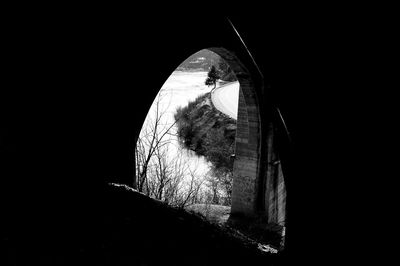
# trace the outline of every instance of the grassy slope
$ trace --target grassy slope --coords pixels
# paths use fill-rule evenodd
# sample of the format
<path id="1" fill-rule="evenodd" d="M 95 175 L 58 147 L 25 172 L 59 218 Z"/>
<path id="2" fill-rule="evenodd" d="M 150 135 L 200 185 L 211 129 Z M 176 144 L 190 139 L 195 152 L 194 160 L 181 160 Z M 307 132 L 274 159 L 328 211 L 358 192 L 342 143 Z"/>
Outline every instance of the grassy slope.
<path id="1" fill-rule="evenodd" d="M 229 219 L 231 207 L 227 206 L 218 205 L 210 204 L 195 204 L 187 207 L 186 210 L 192 211 L 201 215 L 211 222 L 215 223 L 232 228 L 237 232 L 244 235 L 249 238 L 262 244 L 267 245 L 276 249 L 279 249 L 281 244 L 282 238 L 282 234 L 281 227 L 276 227 L 271 224 L 267 225 L 265 221 L 261 219 L 259 219 L 244 221 L 244 223 L 236 223 Z"/>
<path id="2" fill-rule="evenodd" d="M 231 208 L 229 206 L 225 206 L 212 204 L 195 204 L 188 206 L 186 209 L 200 214 L 203 216 L 208 220 L 221 224 L 225 224 L 228 220 Z"/>

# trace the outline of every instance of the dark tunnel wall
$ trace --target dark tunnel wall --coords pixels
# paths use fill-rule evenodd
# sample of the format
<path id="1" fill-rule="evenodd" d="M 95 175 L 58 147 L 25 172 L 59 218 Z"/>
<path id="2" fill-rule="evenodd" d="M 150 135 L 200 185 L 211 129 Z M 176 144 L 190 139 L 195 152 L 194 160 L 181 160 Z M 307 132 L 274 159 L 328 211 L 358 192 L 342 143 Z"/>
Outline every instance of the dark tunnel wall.
<path id="1" fill-rule="evenodd" d="M 181 27 L 178 31 L 174 27 L 183 23 L 181 18 L 155 21 L 138 19 L 119 19 L 115 16 L 107 17 L 83 16 L 74 20 L 54 14 L 48 17 L 36 18 L 33 24 L 26 20 L 11 17 L 9 22 L 14 27 L 7 28 L 9 36 L 6 41 L 8 56 L 6 73 L 8 86 L 2 98 L 2 113 L 5 118 L 2 122 L 2 168 L 2 202 L 7 213 L 5 221 L 8 225 L 19 225 L 25 232 L 33 233 L 37 227 L 48 233 L 63 225 L 69 225 L 66 234 L 82 224 L 89 224 L 101 210 L 102 186 L 108 182 L 131 184 L 133 180 L 133 147 L 149 107 L 158 91 L 173 70 L 191 54 L 206 47 L 223 47 L 241 52 L 240 57 L 245 58 L 239 42 L 225 19 L 221 18 L 210 21 L 192 21 L 189 28 Z"/>
<path id="2" fill-rule="evenodd" d="M 110 182 L 131 184 L 133 176 L 133 146 L 148 110 L 156 94 L 170 74 L 182 61 L 195 52 L 208 47 L 222 47 L 236 54 L 253 75 L 255 82 L 261 83 L 259 73 L 227 21 L 222 17 L 214 20 L 190 21 L 190 27 L 183 27 L 183 18 L 170 19 L 120 19 L 115 16 L 105 17 L 82 17 L 77 20 L 62 20 L 54 13 L 54 17 L 39 19 L 33 25 L 24 20 L 15 22 L 8 45 L 13 48 L 10 57 L 10 89 L 6 91 L 7 107 L 5 111 L 10 119 L 6 125 L 10 139 L 5 142 L 15 146 L 3 150 L 3 156 L 11 162 L 5 164 L 4 202 L 14 201 L 13 205 L 6 205 L 11 213 L 17 212 L 16 216 L 8 215 L 10 225 L 17 221 L 28 233 L 38 225 L 44 232 L 67 223 L 71 229 L 90 222 L 100 210 L 95 207 L 101 200 L 103 183 Z M 283 98 L 275 99 L 284 102 L 291 101 L 288 92 L 292 93 L 295 81 L 282 85 L 280 72 L 273 68 L 291 67 L 286 65 L 290 52 L 279 31 L 260 19 L 246 20 L 232 19 L 245 39 L 259 66 L 267 84 L 277 82 L 281 87 Z M 270 115 L 272 98 L 268 96 L 269 91 L 257 91 L 259 99 L 263 99 L 263 116 Z M 266 29 L 258 30 L 264 24 Z M 256 87 L 265 88 L 262 84 Z M 281 71 L 287 73 L 287 68 Z"/>
<path id="3" fill-rule="evenodd" d="M 249 59 L 237 49 L 238 41 L 225 19 L 221 18 L 194 20 L 189 16 L 174 16 L 137 18 L 109 12 L 98 13 L 64 14 L 54 12 L 41 16 L 28 12 L 23 15 L 20 11 L 5 18 L 3 47 L 4 65 L 1 98 L 1 166 L 0 170 L 1 182 L 2 234 L 17 234 L 20 241 L 34 244 L 35 237 L 60 243 L 61 239 L 70 239 L 85 231 L 102 212 L 103 186 L 106 182 L 131 183 L 133 172 L 133 147 L 149 107 L 158 91 L 173 70 L 191 54 L 208 47 L 221 47 L 239 52 L 238 57 Z M 303 261 L 320 263 L 310 253 L 310 248 L 319 254 L 332 255 L 343 239 L 351 233 L 343 219 L 337 217 L 353 217 L 355 206 L 362 206 L 358 200 L 351 204 L 356 185 L 360 182 L 358 171 L 345 171 L 338 167 L 337 157 L 353 166 L 356 151 L 364 145 L 355 143 L 362 135 L 355 136 L 352 116 L 362 78 L 366 78 L 361 65 L 367 61 L 361 51 L 367 48 L 356 38 L 366 39 L 362 28 L 338 22 L 337 17 L 298 12 L 284 13 L 273 16 L 230 16 L 239 31 L 264 75 L 264 91 L 259 92 L 263 102 L 263 115 L 277 120 L 277 115 L 271 106 L 278 106 L 290 132 L 292 146 L 288 147 L 285 139 L 280 140 L 288 153 L 280 154 L 284 175 L 287 179 L 287 231 L 291 256 Z M 346 181 L 347 186 L 338 186 L 338 178 Z M 244 62 L 253 74 L 257 72 L 248 62 Z M 357 74 L 361 77 L 356 80 L 349 77 Z M 342 252 L 351 250 L 350 246 L 345 246 Z M 345 148 L 351 150 L 343 156 Z"/>

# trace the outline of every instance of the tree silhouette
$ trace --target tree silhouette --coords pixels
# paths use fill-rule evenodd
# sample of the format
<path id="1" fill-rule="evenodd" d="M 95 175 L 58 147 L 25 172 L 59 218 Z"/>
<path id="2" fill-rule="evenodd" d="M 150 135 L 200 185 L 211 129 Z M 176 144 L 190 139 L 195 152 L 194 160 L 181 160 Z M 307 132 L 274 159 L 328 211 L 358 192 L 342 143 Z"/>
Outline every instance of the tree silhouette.
<path id="1" fill-rule="evenodd" d="M 214 85 L 213 91 L 216 87 L 216 82 L 219 78 L 220 80 L 220 75 L 218 71 L 216 70 L 215 66 L 212 66 L 209 71 L 208 74 L 208 76 L 205 81 L 205 85 L 210 86 Z"/>

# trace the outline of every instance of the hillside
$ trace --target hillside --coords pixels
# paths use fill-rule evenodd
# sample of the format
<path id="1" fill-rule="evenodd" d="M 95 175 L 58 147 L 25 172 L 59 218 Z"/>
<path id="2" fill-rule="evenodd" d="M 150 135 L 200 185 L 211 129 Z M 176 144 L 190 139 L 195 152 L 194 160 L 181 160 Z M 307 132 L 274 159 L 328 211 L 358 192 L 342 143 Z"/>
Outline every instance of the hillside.
<path id="1" fill-rule="evenodd" d="M 181 145 L 187 149 L 194 151 L 198 156 L 203 156 L 212 163 L 213 167 L 219 171 L 228 172 L 232 172 L 233 166 L 233 162 L 230 155 L 234 154 L 234 147 L 236 131 L 236 121 L 217 110 L 213 105 L 211 99 L 211 94 L 207 93 L 199 97 L 194 101 L 189 103 L 186 107 L 180 108 L 176 111 L 175 118 L 177 120 L 178 132 L 178 137 Z"/>

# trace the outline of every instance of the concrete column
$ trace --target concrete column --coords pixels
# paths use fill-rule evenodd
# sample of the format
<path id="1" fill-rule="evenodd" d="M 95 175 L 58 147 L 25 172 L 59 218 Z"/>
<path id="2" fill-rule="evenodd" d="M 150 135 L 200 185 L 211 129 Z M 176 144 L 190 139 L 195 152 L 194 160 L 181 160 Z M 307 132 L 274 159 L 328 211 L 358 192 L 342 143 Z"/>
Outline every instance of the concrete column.
<path id="1" fill-rule="evenodd" d="M 259 135 L 258 122 L 255 116 L 257 113 L 252 110 L 250 116 L 248 111 L 249 109 L 246 103 L 243 91 L 243 87 L 241 86 L 239 97 L 237 127 L 236 140 L 234 170 L 233 168 L 233 177 L 232 200 L 231 212 L 233 215 L 238 214 L 249 216 L 254 216 L 256 213 L 256 209 L 258 190 L 259 163 L 258 142 Z M 250 110 L 255 108 L 252 105 Z"/>

